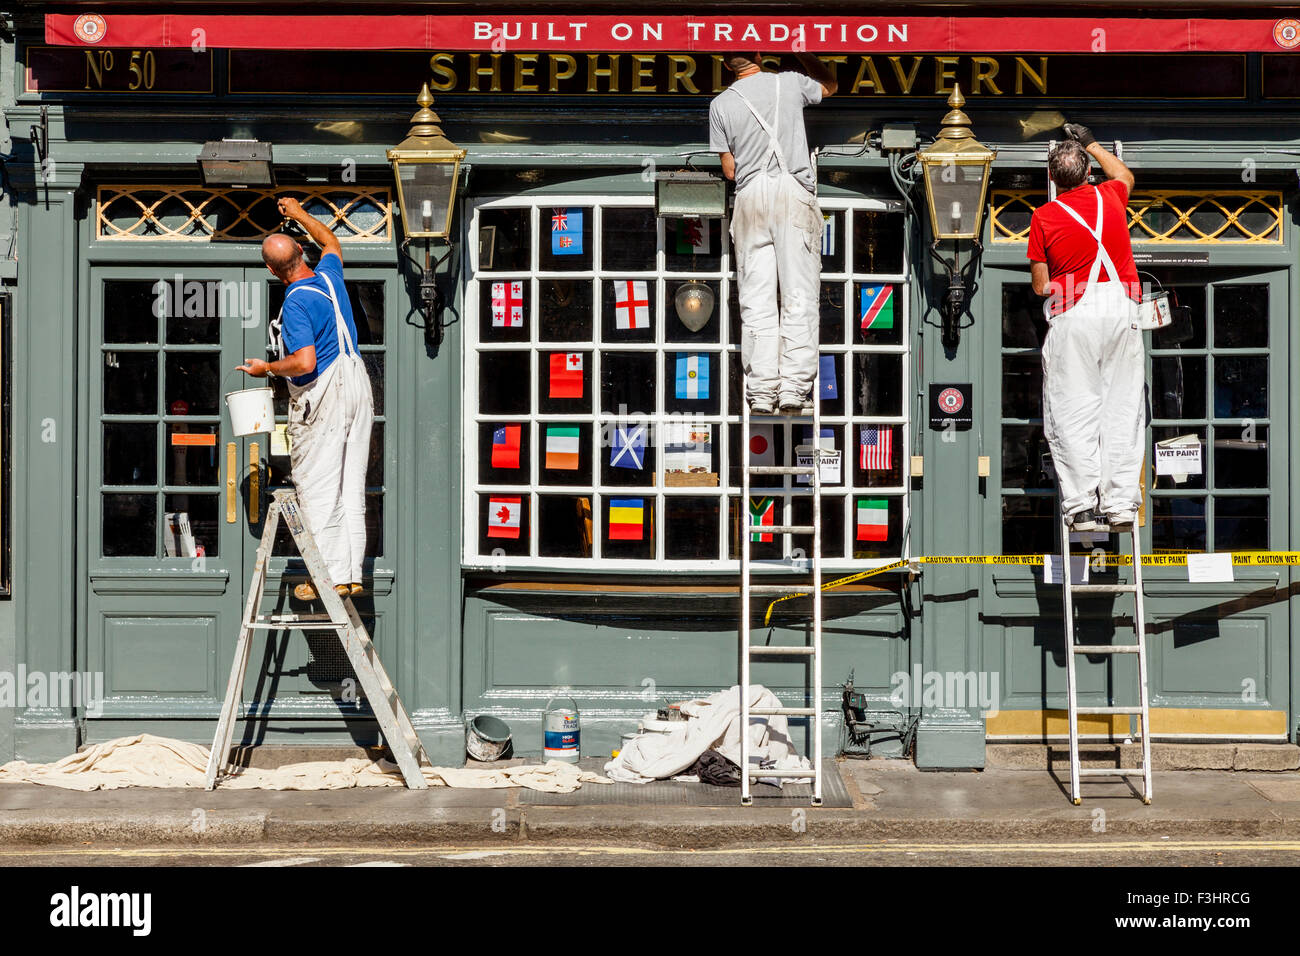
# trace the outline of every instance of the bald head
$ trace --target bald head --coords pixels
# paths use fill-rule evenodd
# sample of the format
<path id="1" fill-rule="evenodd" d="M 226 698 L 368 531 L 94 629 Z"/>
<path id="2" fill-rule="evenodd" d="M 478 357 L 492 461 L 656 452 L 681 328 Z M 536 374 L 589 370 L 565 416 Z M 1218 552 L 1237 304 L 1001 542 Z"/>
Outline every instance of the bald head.
<path id="1" fill-rule="evenodd" d="M 262 256 L 265 263 L 272 272 L 283 281 L 289 282 L 294 274 L 300 269 L 303 263 L 303 257 L 300 245 L 290 237 L 282 233 L 274 233 L 264 239 L 262 246 Z"/>

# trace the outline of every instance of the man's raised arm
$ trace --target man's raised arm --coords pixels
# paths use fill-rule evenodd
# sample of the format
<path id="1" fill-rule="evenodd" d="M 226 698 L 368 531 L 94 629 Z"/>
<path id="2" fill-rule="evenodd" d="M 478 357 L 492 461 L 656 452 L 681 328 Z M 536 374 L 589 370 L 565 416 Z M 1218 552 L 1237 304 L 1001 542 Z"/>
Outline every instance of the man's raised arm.
<path id="1" fill-rule="evenodd" d="M 323 255 L 332 253 L 341 259 L 341 246 L 337 237 L 325 226 L 304 211 L 298 200 L 286 197 L 278 200 L 278 206 L 280 213 L 300 224 L 312 239 L 321 249 Z"/>
<path id="2" fill-rule="evenodd" d="M 796 54 L 797 59 L 804 67 L 810 78 L 821 84 L 823 97 L 834 95 L 838 88 L 838 82 L 830 68 L 814 54 L 804 52 Z"/>

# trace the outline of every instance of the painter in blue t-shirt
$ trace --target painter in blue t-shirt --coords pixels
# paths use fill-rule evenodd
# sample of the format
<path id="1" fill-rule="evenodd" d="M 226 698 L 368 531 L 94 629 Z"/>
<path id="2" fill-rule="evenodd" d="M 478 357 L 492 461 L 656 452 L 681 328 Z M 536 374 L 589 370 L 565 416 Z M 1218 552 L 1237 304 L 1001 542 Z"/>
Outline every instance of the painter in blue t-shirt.
<path id="1" fill-rule="evenodd" d="M 345 289 L 341 259 L 331 252 L 322 256 L 312 276 L 294 281 L 288 286 L 279 320 L 279 333 L 283 346 L 283 355 L 287 356 L 307 346 L 315 346 L 316 366 L 314 371 L 288 379 L 296 386 L 308 385 L 331 367 L 339 354 L 333 307 L 328 297 L 329 290 L 324 279 L 327 275 L 339 304 L 353 349 L 357 350 L 358 336 L 349 299 Z"/>

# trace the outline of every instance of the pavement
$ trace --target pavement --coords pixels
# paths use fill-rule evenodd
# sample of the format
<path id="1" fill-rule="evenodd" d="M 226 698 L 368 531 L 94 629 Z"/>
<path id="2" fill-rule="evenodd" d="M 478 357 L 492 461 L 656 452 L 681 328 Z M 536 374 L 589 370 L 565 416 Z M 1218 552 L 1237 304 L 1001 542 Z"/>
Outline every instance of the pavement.
<path id="1" fill-rule="evenodd" d="M 375 788 L 332 791 L 280 791 L 149 789 L 79 792 L 25 784 L 0 784 L 0 847 L 146 847 L 241 847 L 454 845 L 469 848 L 603 846 L 705 850 L 744 846 L 916 843 L 1055 843 L 1122 841 L 1270 840 L 1292 859 L 1300 848 L 1300 771 L 1156 771 L 1153 804 L 1144 806 L 1135 788 L 1121 779 L 1088 778 L 1081 807 L 1068 800 L 1068 772 L 1058 760 L 1047 766 L 1046 751 L 1035 769 L 995 768 L 977 772 L 922 772 L 908 761 L 875 759 L 828 762 L 843 806 L 814 808 L 768 787 L 756 787 L 755 807 L 739 807 L 739 792 L 663 781 L 644 789 L 621 785 L 620 797 L 608 788 L 589 784 L 558 806 L 531 791 Z M 598 770 L 600 761 L 583 761 Z"/>

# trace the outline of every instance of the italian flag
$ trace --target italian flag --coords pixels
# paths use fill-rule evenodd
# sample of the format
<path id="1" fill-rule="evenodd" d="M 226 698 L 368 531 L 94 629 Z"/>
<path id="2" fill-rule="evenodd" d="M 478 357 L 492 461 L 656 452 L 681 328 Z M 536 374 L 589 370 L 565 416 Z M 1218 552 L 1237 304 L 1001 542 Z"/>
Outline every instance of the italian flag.
<path id="1" fill-rule="evenodd" d="M 888 503 L 886 499 L 859 499 L 857 502 L 856 541 L 885 541 L 888 537 Z"/>
<path id="2" fill-rule="evenodd" d="M 568 427 L 547 427 L 546 434 L 545 468 L 559 470 L 579 470 L 579 428 L 575 426 Z"/>

